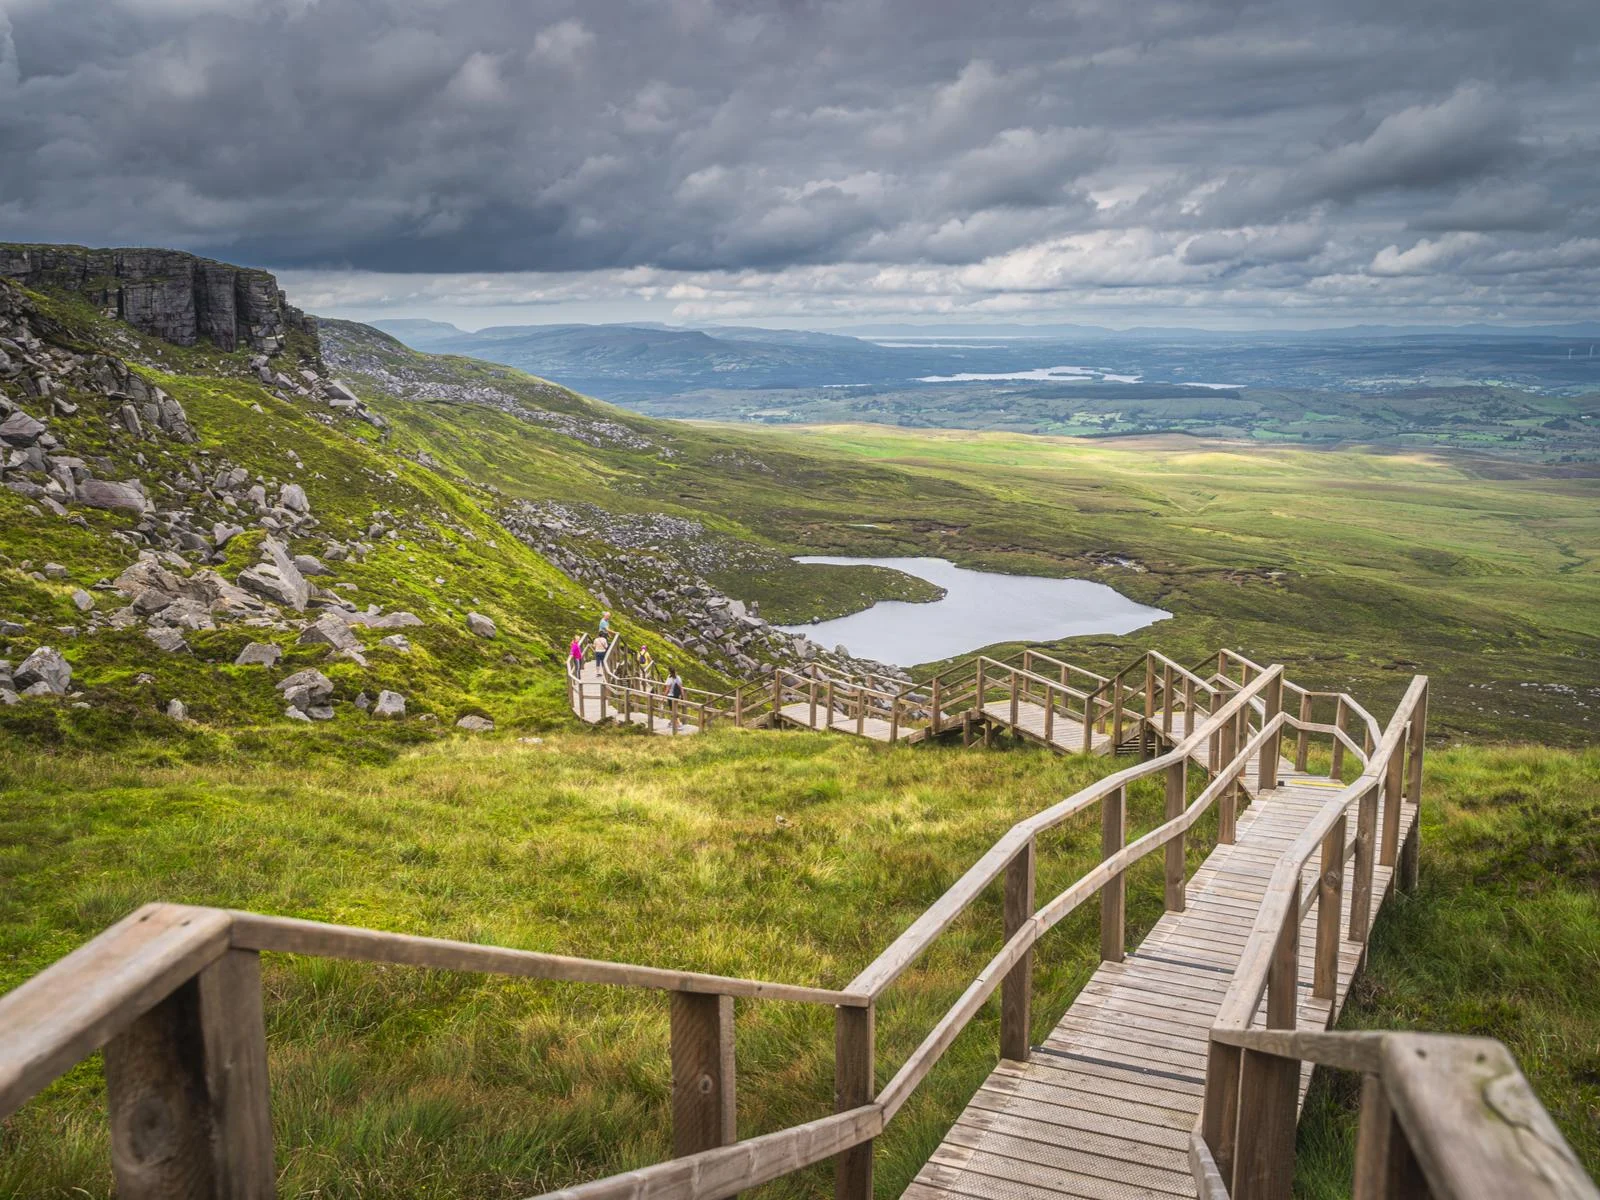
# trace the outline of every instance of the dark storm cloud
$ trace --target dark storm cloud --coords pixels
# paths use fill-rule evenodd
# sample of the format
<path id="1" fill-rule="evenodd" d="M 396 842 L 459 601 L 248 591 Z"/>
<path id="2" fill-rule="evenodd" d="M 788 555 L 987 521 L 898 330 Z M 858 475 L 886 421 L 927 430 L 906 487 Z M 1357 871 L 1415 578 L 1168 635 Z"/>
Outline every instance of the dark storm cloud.
<path id="1" fill-rule="evenodd" d="M 1542 274 L 1527 292 L 1549 306 L 1556 273 L 1578 292 L 1594 293 L 1586 247 L 1596 236 L 1597 25 L 1588 0 L 1266 0 L 736 0 L 0 0 L 0 238 L 178 245 L 273 266 L 432 273 L 567 272 L 766 273 L 804 293 L 849 286 L 905 295 L 1073 292 L 1100 287 L 1163 289 L 1166 303 L 1211 289 L 1315 287 L 1327 298 L 1426 271 L 1449 272 L 1467 303 L 1501 303 L 1520 267 Z"/>

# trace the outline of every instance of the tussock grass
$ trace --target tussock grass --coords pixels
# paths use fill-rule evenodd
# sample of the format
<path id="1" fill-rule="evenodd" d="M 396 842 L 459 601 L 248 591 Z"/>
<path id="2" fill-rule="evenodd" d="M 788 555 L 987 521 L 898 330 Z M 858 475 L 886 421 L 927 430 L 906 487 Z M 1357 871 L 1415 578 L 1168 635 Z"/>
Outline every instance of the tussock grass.
<path id="1" fill-rule="evenodd" d="M 876 747 L 837 737 L 728 731 L 682 741 L 588 731 L 552 734 L 538 745 L 505 739 L 426 744 L 379 764 L 260 757 L 156 766 L 127 755 L 12 755 L 0 772 L 0 988 L 14 986 L 140 903 L 157 898 L 236 907 L 514 946 L 796 982 L 843 986 L 1016 820 L 1079 788 L 1112 765 L 1036 752 Z M 265 982 L 282 1196 L 522 1196 L 670 1156 L 667 1003 L 659 994 L 269 955 Z M 1370 970 L 1345 1023 L 1487 1033 L 1507 1040 L 1586 1162 L 1597 1165 L 1600 1015 L 1591 991 L 1600 957 L 1600 752 L 1451 748 L 1430 758 L 1421 888 L 1388 909 L 1378 925 Z M 833 1084 L 831 1013 L 808 1006 L 740 1002 L 737 1019 L 740 1131 L 747 1136 L 827 1113 Z M 100 1067 L 91 1059 L 0 1129 L 0 1196 L 110 1195 Z M 1000 943 L 997 887 L 888 993 L 879 1021 L 879 1082 L 886 1080 Z M 879 1142 L 879 1194 L 898 1195 L 994 1063 L 998 1020 L 993 1002 Z M 1097 963 L 1096 908 L 1091 905 L 1056 929 L 1039 953 L 1034 1037 L 1041 1040 Z M 1305 1195 L 1340 1195 L 1354 1135 L 1348 1082 L 1319 1083 L 1302 1130 Z M 1098 819 L 1089 812 L 1041 845 L 1039 895 L 1054 894 L 1098 859 Z M 1148 861 L 1130 881 L 1130 945 L 1161 912 L 1160 863 Z M 831 1185 L 826 1167 L 765 1188 L 773 1196 L 825 1196 Z M 1130 796 L 1134 832 L 1159 822 L 1160 790 L 1147 782 Z M 1196 867 L 1215 834 L 1205 828 L 1190 851 Z"/>
<path id="2" fill-rule="evenodd" d="M 17 755 L 0 773 L 0 870 L 11 882 L 0 901 L 0 988 L 13 986 L 142 902 L 159 897 L 584 955 L 839 987 L 850 980 L 1009 826 L 1110 768 L 1022 748 L 1001 752 L 871 747 L 842 738 L 732 731 L 689 740 L 559 733 L 534 746 L 504 739 L 429 745 L 372 765 L 242 761 L 164 766 L 109 756 Z M 265 980 L 282 1196 L 517 1196 L 670 1156 L 667 1003 L 656 994 L 269 956 Z M 741 1132 L 771 1131 L 831 1110 L 832 1011 L 808 1006 L 740 1002 L 737 1022 Z M 4 1126 L 0 1195 L 109 1195 L 101 1073 L 91 1060 Z M 998 887 L 892 990 L 880 1013 L 880 1080 L 890 1075 L 1001 942 Z M 998 1017 L 989 1012 L 963 1040 L 880 1145 L 880 1175 L 894 1193 L 910 1178 L 994 1060 Z M 1040 1038 L 1095 965 L 1096 925 L 1088 912 L 1059 929 L 1040 956 Z M 1089 813 L 1042 847 L 1040 892 L 1063 887 L 1097 859 L 1098 823 Z M 1140 933 L 1160 912 L 1159 863 L 1135 880 L 1130 925 Z M 1139 830 L 1158 823 L 1162 797 L 1152 785 L 1134 790 L 1131 819 Z M 771 1188 L 776 1195 L 819 1195 L 829 1187 L 826 1169 Z"/>

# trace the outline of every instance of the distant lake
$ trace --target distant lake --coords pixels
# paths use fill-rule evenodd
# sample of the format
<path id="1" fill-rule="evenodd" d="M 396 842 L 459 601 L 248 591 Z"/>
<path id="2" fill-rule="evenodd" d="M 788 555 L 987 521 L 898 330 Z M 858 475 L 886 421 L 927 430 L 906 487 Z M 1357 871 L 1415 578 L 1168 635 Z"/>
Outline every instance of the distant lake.
<path id="1" fill-rule="evenodd" d="M 842 644 L 854 655 L 904 667 L 944 659 L 1000 642 L 1038 642 L 1091 634 L 1124 634 L 1170 616 L 1166 611 L 1136 603 L 1104 584 L 1084 580 L 1014 575 L 961 568 L 946 560 L 928 557 L 878 558 L 802 556 L 796 562 L 842 565 L 872 565 L 894 569 L 932 582 L 946 589 L 945 598 L 928 604 L 886 600 L 856 614 L 816 624 L 780 627 L 792 633 L 802 633 L 828 648 Z"/>

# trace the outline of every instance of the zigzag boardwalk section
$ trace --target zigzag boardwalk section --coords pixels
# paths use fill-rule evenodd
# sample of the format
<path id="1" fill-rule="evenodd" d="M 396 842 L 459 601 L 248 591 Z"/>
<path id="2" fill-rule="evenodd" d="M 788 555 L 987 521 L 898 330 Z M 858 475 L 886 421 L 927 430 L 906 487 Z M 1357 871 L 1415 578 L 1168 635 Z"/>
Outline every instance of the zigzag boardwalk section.
<path id="1" fill-rule="evenodd" d="M 1123 961 L 1104 961 L 1041 1046 L 1033 1047 L 1027 1062 L 1002 1060 L 907 1190 L 908 1200 L 1012 1200 L 1024 1196 L 1119 1200 L 1153 1196 L 1198 1197 L 1189 1155 L 1190 1133 L 1201 1117 L 1210 1031 L 1232 979 L 1277 862 L 1341 787 L 1336 782 L 1294 771 L 1284 763 L 1281 786 L 1258 795 L 1238 817 L 1236 842 L 1217 846 L 1189 882 L 1184 910 L 1166 913 Z M 1316 995 L 1316 944 L 1309 938 L 1300 946 L 1298 1029 L 1326 1029 L 1335 1022 L 1362 959 L 1363 940 L 1340 939 L 1334 996 Z M 1365 935 L 1389 890 L 1394 868 L 1376 865 Z M 1403 804 L 1398 812 L 1400 840 L 1409 840 L 1417 809 Z M 1339 928 L 1349 930 L 1355 889 L 1343 890 Z M 1302 1103 L 1313 1066 L 1301 1067 L 1298 1098 Z"/>
<path id="2" fill-rule="evenodd" d="M 884 720 L 889 741 L 1006 731 L 1063 749 L 1055 725 L 1077 720 L 1077 752 L 1138 750 L 1142 757 L 1015 823 L 848 984 L 838 989 L 599 960 L 187 905 L 149 904 L 0 999 L 0 1122 L 95 1050 L 104 1049 L 113 1175 L 122 1200 L 272 1200 L 277 1178 L 260 955 L 268 952 L 665 992 L 674 1158 L 547 1194 L 546 1200 L 724 1200 L 832 1158 L 836 1200 L 873 1200 L 874 1145 L 971 1021 L 998 995 L 1001 1060 L 905 1193 L 914 1200 L 1123 1200 L 1134 1197 L 1290 1200 L 1297 1123 L 1313 1063 L 1363 1076 L 1354 1176 L 1361 1199 L 1600 1200 L 1598 1193 L 1502 1044 L 1485 1039 L 1380 1032 L 1330 1033 L 1390 885 L 1415 886 L 1428 680 L 1415 677 L 1385 728 L 1349 695 L 1311 692 L 1226 650 L 1212 673 L 1150 653 L 1108 678 L 1026 651 L 1018 664 L 980 658 L 902 692 L 823 680 L 826 727 L 868 736 Z M 773 1001 L 817 1005 L 834 1016 L 834 1112 L 740 1138 L 735 1023 L 739 1008 Z M 880 1088 L 875 1052 L 878 1004 L 951 925 L 998 885 L 1003 890 L 1001 946 Z M 1030 1046 L 1034 947 L 1075 910 L 1099 902 L 1101 964 L 1041 1046 Z M 655 723 L 660 681 L 614 649 L 604 675 L 574 668 L 567 679 L 574 712 L 589 722 Z M 673 717 L 770 725 L 803 698 L 809 724 L 820 681 L 778 672 L 753 695 L 690 692 L 670 706 Z M 1092 811 L 1101 817 L 1101 861 L 1041 904 L 1034 893 L 1040 836 Z M 1127 872 L 1152 856 L 1162 861 L 1165 914 L 1130 953 L 1126 945 Z M 1163 823 L 1129 839 L 1127 788 L 1146 778 L 1164 786 Z M 1193 877 L 1185 878 L 1185 840 L 1215 807 L 1219 842 Z M 1328 739 L 1327 776 L 1308 774 L 1308 739 Z M 1035 735 L 1025 728 L 1023 705 L 1037 705 L 1045 725 Z"/>

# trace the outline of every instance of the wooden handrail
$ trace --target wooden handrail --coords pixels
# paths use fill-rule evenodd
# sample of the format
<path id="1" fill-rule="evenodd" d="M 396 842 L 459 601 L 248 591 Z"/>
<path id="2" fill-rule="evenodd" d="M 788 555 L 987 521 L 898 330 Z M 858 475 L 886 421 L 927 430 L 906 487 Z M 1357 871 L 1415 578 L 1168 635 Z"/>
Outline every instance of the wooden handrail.
<path id="1" fill-rule="evenodd" d="M 1237 695 L 1170 752 L 1108 776 L 1055 805 L 1012 826 L 954 885 L 846 986 L 848 991 L 866 994 L 876 999 L 1002 871 L 1008 861 L 1034 836 L 1048 830 L 1129 783 L 1158 772 L 1177 762 L 1186 762 L 1191 752 L 1229 719 L 1268 681 L 1266 675 L 1251 688 Z"/>
<path id="2" fill-rule="evenodd" d="M 1441 1200 L 1600 1200 L 1600 1193 L 1538 1099 L 1508 1049 L 1496 1039 L 1401 1032 L 1339 1032 L 1248 1029 L 1215 1033 L 1214 1040 L 1289 1065 L 1297 1077 L 1303 1061 L 1364 1075 L 1355 1163 L 1355 1195 L 1363 1200 L 1401 1200 L 1421 1194 Z M 1190 1160 L 1201 1200 L 1235 1200 L 1241 1189 L 1232 1185 L 1199 1131 L 1191 1135 Z"/>
<path id="3" fill-rule="evenodd" d="M 1299 1066 L 1241 1047 L 1226 1035 L 1250 1029 L 1265 997 L 1268 1028 L 1293 1030 L 1296 1022 L 1299 931 L 1313 895 L 1317 896 L 1315 992 L 1328 987 L 1341 941 L 1342 864 L 1347 856 L 1355 857 L 1356 889 L 1352 897 L 1352 932 L 1365 939 L 1374 860 L 1395 864 L 1397 875 L 1407 874 L 1398 843 L 1403 784 L 1413 805 L 1419 801 L 1428 679 L 1416 676 L 1358 778 L 1326 803 L 1277 861 L 1230 985 L 1213 1023 L 1208 1050 L 1202 1113 L 1196 1135 L 1196 1178 L 1204 1187 L 1222 1187 L 1237 1200 L 1279 1200 L 1287 1197 L 1293 1175 L 1293 1114 L 1297 1105 Z M 1303 894 L 1300 881 L 1312 855 L 1321 850 L 1323 883 Z M 1379 791 L 1383 791 L 1384 829 L 1380 848 L 1374 840 Z M 1355 840 L 1346 840 L 1349 807 L 1360 804 Z M 1409 742 L 1411 753 L 1409 779 L 1403 779 L 1404 753 Z M 1414 829 L 1407 847 L 1413 865 L 1417 835 Z"/>

